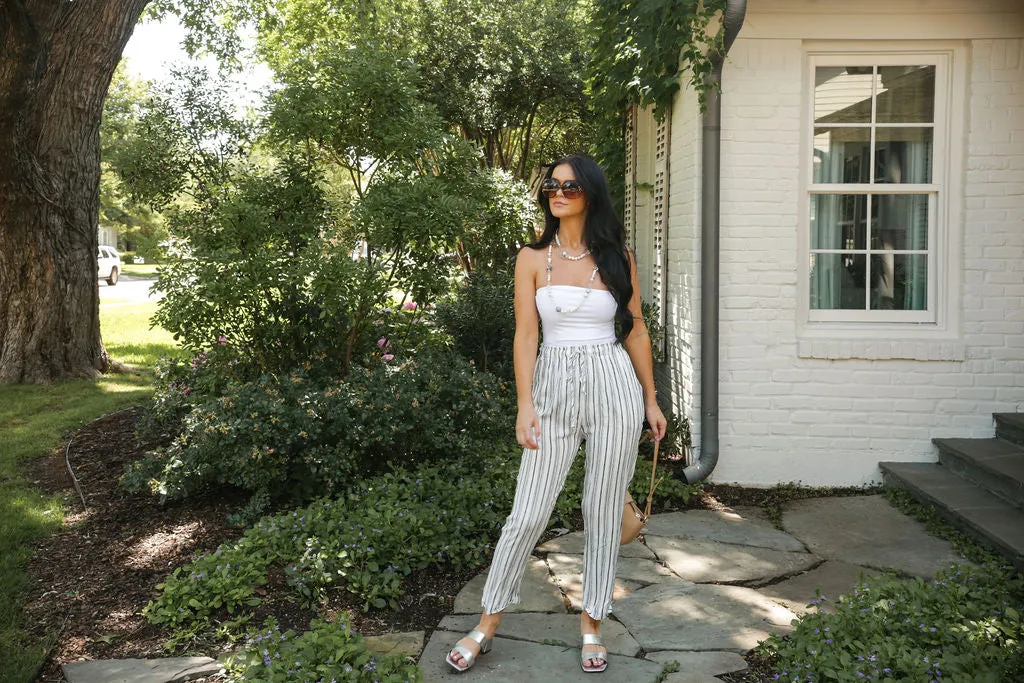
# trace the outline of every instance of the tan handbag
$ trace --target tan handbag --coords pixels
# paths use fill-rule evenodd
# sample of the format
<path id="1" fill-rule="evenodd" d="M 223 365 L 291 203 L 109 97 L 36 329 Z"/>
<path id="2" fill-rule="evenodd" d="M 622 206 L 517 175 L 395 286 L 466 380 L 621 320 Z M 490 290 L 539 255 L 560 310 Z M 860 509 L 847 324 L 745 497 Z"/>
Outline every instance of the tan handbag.
<path id="1" fill-rule="evenodd" d="M 655 440 L 651 476 L 650 488 L 646 503 L 646 509 L 642 511 L 627 490 L 622 520 L 620 544 L 625 545 L 630 543 L 640 535 L 650 517 L 651 507 L 653 496 L 656 486 L 655 474 L 657 466 L 660 443 L 660 440 Z"/>

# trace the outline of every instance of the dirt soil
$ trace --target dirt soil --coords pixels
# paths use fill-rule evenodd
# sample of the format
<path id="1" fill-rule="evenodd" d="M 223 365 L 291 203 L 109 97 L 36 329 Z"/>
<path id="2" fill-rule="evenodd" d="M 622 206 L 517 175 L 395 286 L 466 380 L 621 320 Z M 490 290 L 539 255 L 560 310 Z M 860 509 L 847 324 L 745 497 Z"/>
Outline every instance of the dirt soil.
<path id="1" fill-rule="evenodd" d="M 161 505 L 156 497 L 146 494 L 129 494 L 117 484 L 126 466 L 156 444 L 140 444 L 136 437 L 137 408 L 103 417 L 72 436 L 69 457 L 89 507 L 85 513 L 66 468 L 64 447 L 37 459 L 26 473 L 29 480 L 46 493 L 63 495 L 68 513 L 61 531 L 38 545 L 38 552 L 28 568 L 33 581 L 26 595 L 27 621 L 39 642 L 56 634 L 56 640 L 37 681 L 48 683 L 64 681 L 59 664 L 79 660 L 169 656 L 162 646 L 168 634 L 148 624 L 140 611 L 157 593 L 156 586 L 176 567 L 242 533 L 228 524 L 227 516 L 243 504 L 246 498 L 222 491 L 183 503 Z M 443 616 L 452 612 L 455 596 L 476 572 L 435 571 L 418 571 L 406 579 L 407 588 L 400 610 L 375 610 L 363 614 L 357 598 L 341 590 L 331 595 L 325 608 L 328 613 L 348 612 L 355 628 L 366 635 L 413 630 L 432 631 Z M 305 629 L 314 613 L 298 604 L 281 577 L 272 573 L 254 623 L 273 613 L 282 628 Z M 218 647 L 194 642 L 188 654 L 218 655 Z"/>

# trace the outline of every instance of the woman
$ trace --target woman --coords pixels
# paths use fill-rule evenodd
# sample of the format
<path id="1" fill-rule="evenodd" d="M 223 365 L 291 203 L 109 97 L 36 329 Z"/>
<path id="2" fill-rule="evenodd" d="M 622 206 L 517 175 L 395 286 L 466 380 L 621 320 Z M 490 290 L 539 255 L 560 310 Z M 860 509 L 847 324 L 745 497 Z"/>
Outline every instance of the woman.
<path id="1" fill-rule="evenodd" d="M 538 241 L 520 250 L 515 269 L 515 305 L 514 366 L 518 398 L 517 441 L 524 448 L 512 510 L 496 547 L 483 595 L 483 613 L 476 628 L 454 646 L 446 660 L 457 671 L 469 670 L 478 655 L 488 652 L 504 608 L 519 601 L 518 594 L 526 563 L 547 522 L 571 464 L 584 438 L 587 442 L 582 508 L 585 531 L 581 666 L 585 672 L 601 672 L 607 668 L 607 649 L 601 644 L 600 625 L 611 609 L 623 505 L 633 471 L 644 414 L 658 440 L 664 436 L 667 422 L 656 402 L 650 341 L 642 316 L 635 260 L 625 245 L 624 229 L 614 214 L 604 174 L 591 158 L 571 155 L 552 165 L 537 197 L 545 215 L 545 229 Z M 544 344 L 538 355 L 538 327 L 543 326 Z"/>

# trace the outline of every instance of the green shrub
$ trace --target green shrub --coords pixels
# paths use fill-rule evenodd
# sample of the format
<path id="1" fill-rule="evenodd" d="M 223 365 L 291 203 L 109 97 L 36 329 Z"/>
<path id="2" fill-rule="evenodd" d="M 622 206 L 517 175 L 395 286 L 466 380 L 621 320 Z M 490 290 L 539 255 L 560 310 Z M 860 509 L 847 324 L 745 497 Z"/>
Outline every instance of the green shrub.
<path id="1" fill-rule="evenodd" d="M 249 492 L 258 499 L 303 501 L 346 487 L 353 478 L 383 471 L 390 467 L 442 462 L 470 462 L 493 442 L 506 438 L 511 429 L 512 401 L 508 387 L 453 354 L 429 348 L 402 362 L 382 360 L 325 386 L 310 380 L 307 370 L 296 371 L 285 377 L 263 375 L 253 381 L 230 380 L 223 391 L 192 406 L 179 379 L 157 394 L 156 413 L 176 415 L 188 409 L 181 421 L 181 432 L 168 447 L 155 450 L 129 468 L 122 481 L 130 491 L 148 487 L 161 496 L 183 498 L 211 485 L 231 485 Z"/>
<path id="2" fill-rule="evenodd" d="M 206 622 L 221 609 L 230 613 L 259 604 L 254 590 L 265 582 L 270 567 L 283 567 L 289 583 L 307 603 L 316 603 L 332 585 L 361 597 L 365 607 L 397 607 L 405 576 L 414 570 L 432 566 L 470 568 L 483 564 L 511 505 L 515 482 L 515 453 L 506 445 L 482 451 L 461 464 L 396 471 L 374 477 L 331 500 L 321 500 L 289 513 L 265 517 L 238 539 L 175 570 L 158 588 L 163 592 L 143 612 L 152 623 L 187 629 Z"/>
<path id="3" fill-rule="evenodd" d="M 499 269 L 492 271 L 473 271 L 450 298 L 438 304 L 436 313 L 438 324 L 451 336 L 455 350 L 464 357 L 474 362 L 476 367 L 509 380 L 514 379 L 513 356 L 513 338 L 515 329 L 513 276 L 507 269 Z"/>
<path id="4" fill-rule="evenodd" d="M 310 630 L 300 634 L 290 631 L 284 633 L 270 620 L 263 630 L 248 637 L 243 648 L 232 656 L 227 667 L 231 681 L 259 681 L 263 683 L 326 683 L 330 681 L 343 681 L 347 683 L 409 683 L 421 681 L 421 676 L 416 665 L 400 656 L 383 656 L 370 653 L 363 638 L 352 630 L 344 614 L 332 620 L 314 620 L 310 625 Z"/>
<path id="5" fill-rule="evenodd" d="M 758 648 L 773 661 L 780 681 L 839 681 L 932 682 L 938 680 L 1002 683 L 1024 677 L 1024 623 L 1020 617 L 1024 598 L 1024 579 L 1009 567 L 953 565 L 930 581 L 886 576 L 862 581 L 850 596 L 842 596 L 829 613 L 820 608 L 827 598 L 821 595 L 811 603 L 819 605 L 819 611 L 796 621 L 796 630 L 786 637 L 772 636 Z"/>

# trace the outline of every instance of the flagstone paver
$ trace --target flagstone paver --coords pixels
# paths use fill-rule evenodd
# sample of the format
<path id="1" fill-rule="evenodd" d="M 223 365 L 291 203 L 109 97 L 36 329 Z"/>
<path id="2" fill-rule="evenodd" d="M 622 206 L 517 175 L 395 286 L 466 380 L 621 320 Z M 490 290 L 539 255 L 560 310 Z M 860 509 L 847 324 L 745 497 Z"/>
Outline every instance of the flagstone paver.
<path id="1" fill-rule="evenodd" d="M 69 683 L 177 683 L 215 675 L 222 670 L 221 664 L 209 657 L 178 657 L 159 659 L 130 659 L 89 661 L 65 663 L 62 667 L 65 679 Z"/>
<path id="2" fill-rule="evenodd" d="M 644 532 L 649 546 L 652 536 L 665 536 L 755 546 L 784 551 L 806 552 L 807 548 L 799 541 L 789 534 L 775 528 L 765 521 L 745 518 L 732 511 L 693 510 L 689 511 L 653 515 Z"/>
<path id="3" fill-rule="evenodd" d="M 548 567 L 544 561 L 533 556 L 528 563 L 520 590 L 520 602 L 507 608 L 506 612 L 568 612 L 560 590 L 551 582 Z M 458 614 L 473 614 L 481 612 L 481 601 L 487 574 L 486 570 L 468 582 L 456 597 L 453 611 Z"/>
<path id="4" fill-rule="evenodd" d="M 489 653 L 480 657 L 472 670 L 471 678 L 473 682 L 500 683 L 593 683 L 594 675 L 582 672 L 580 665 L 579 646 L 550 645 L 498 637 Z M 454 671 L 445 661 L 446 654 L 463 634 L 438 629 L 433 634 L 420 659 L 424 683 L 452 680 L 464 675 Z M 610 654 L 608 670 L 602 676 L 606 682 L 621 681 L 653 683 L 662 671 L 663 665 L 643 659 Z"/>
<path id="5" fill-rule="evenodd" d="M 838 597 L 842 594 L 848 594 L 857 583 L 861 574 L 866 577 L 877 576 L 878 572 L 867 568 L 835 560 L 830 560 L 807 572 L 802 573 L 784 581 L 756 589 L 759 593 L 780 603 L 800 616 L 817 610 L 808 606 L 818 590 L 827 600 L 821 605 L 828 611 L 830 606 L 836 604 Z"/>
<path id="6" fill-rule="evenodd" d="M 676 675 L 691 674 L 695 676 L 708 677 L 743 671 L 748 668 L 746 661 L 738 654 L 731 652 L 714 651 L 704 652 L 678 651 L 656 651 L 645 654 L 647 659 L 663 664 L 675 661 L 679 664 L 679 669 Z"/>
<path id="7" fill-rule="evenodd" d="M 616 577 L 629 582 L 643 584 L 657 583 L 667 577 L 673 577 L 672 571 L 656 561 L 638 558 L 622 557 L 618 559 Z M 579 555 L 558 554 L 553 553 L 548 555 L 547 562 L 556 582 L 560 584 L 565 580 L 582 579 L 583 557 Z"/>
<path id="8" fill-rule="evenodd" d="M 390 655 L 399 654 L 413 656 L 418 656 L 424 646 L 426 631 L 418 631 L 414 632 L 398 632 L 365 637 L 367 648 L 373 652 L 384 655 Z"/>
<path id="9" fill-rule="evenodd" d="M 783 526 L 791 534 L 805 543 L 810 551 L 823 557 L 869 567 L 891 567 L 911 575 L 929 577 L 954 562 L 960 561 L 947 541 L 929 535 L 922 524 L 898 511 L 880 495 L 834 498 L 823 498 L 794 501 L 786 505 L 783 512 Z"/>
<path id="10" fill-rule="evenodd" d="M 749 588 L 734 586 L 698 584 L 678 579 L 672 579 L 637 590 L 616 603 L 615 615 L 645 650 L 721 650 L 743 653 L 772 633 L 788 632 L 795 615 L 787 609 Z"/>
<path id="11" fill-rule="evenodd" d="M 649 546 L 673 573 L 686 580 L 697 582 L 760 582 L 806 570 L 821 562 L 821 558 L 806 552 L 795 552 L 775 550 L 769 548 L 663 536 L 650 536 L 647 541 Z"/>
<path id="12" fill-rule="evenodd" d="M 545 644 L 578 647 L 580 640 L 580 616 L 573 614 L 516 613 L 503 616 L 499 633 L 504 637 L 535 642 Z M 632 657 L 639 653 L 641 647 L 622 624 L 611 619 L 603 622 L 602 631 L 605 645 L 612 654 L 619 654 Z M 439 625 L 439 629 L 456 632 L 460 637 L 476 626 L 477 615 L 453 615 L 443 619 Z"/>
<path id="13" fill-rule="evenodd" d="M 543 553 L 580 554 L 584 553 L 584 532 L 580 531 L 563 535 L 538 546 L 537 551 Z M 656 559 L 655 554 L 639 541 L 635 541 L 620 547 L 620 557 L 631 557 L 647 559 Z"/>

